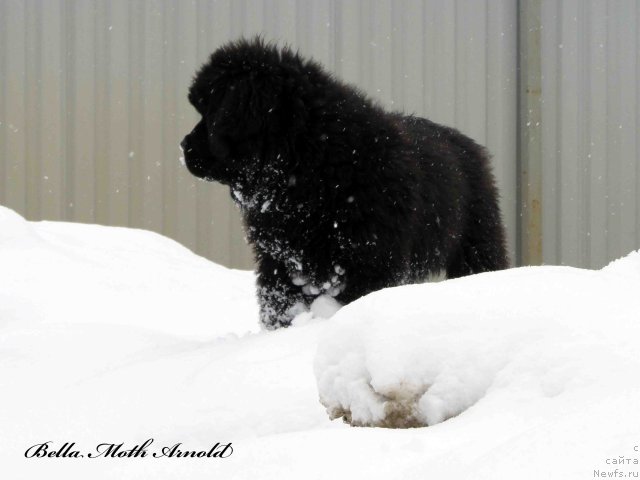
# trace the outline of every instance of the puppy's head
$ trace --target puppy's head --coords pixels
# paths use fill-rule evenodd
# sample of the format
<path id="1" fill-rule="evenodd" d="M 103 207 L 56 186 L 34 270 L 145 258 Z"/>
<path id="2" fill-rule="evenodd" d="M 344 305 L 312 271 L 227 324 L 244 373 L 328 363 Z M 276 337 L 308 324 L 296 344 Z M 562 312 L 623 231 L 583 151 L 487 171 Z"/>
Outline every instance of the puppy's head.
<path id="1" fill-rule="evenodd" d="M 275 171 L 279 168 L 276 164 L 285 160 L 279 152 L 304 123 L 305 109 L 296 94 L 300 89 L 299 83 L 295 77 L 302 67 L 300 59 L 288 50 L 278 50 L 275 46 L 266 44 L 259 39 L 250 41 L 244 40 L 231 43 L 215 51 L 196 75 L 189 91 L 189 100 L 201 116 L 201 120 L 181 143 L 188 170 L 197 177 L 230 185 L 243 184 L 264 176 L 266 170 Z"/>

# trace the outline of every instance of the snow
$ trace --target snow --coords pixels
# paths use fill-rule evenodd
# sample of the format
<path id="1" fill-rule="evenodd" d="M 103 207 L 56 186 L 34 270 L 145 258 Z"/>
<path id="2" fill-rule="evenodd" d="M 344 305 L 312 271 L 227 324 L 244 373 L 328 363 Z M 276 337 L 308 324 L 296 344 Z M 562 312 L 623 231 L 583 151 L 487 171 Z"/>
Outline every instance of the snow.
<path id="1" fill-rule="evenodd" d="M 344 308 L 321 344 L 316 359 L 316 369 L 322 402 L 334 416 L 348 415 L 354 425 L 405 426 L 407 422 L 415 426 L 435 425 L 464 412 L 471 407 L 526 394 L 526 404 L 595 395 L 604 385 L 622 380 L 621 386 L 628 386 L 625 376 L 639 380 L 635 386 L 640 388 L 640 353 L 637 342 L 640 337 L 640 297 L 637 293 L 640 282 L 640 253 L 635 253 L 624 261 L 598 272 L 562 267 L 523 268 L 483 275 L 445 282 L 387 289 Z M 620 270 L 631 265 L 637 269 L 621 276 Z M 612 360 L 617 372 L 609 372 Z"/>
<path id="2" fill-rule="evenodd" d="M 600 271 L 555 267 L 523 268 L 436 283 L 382 290 L 341 308 L 331 296 L 322 296 L 287 329 L 260 331 L 253 273 L 223 269 L 158 234 L 137 230 L 65 223 L 31 222 L 0 206 L 0 454 L 0 466 L 12 479 L 53 478 L 259 479 L 280 478 L 388 478 L 488 479 L 593 478 L 597 472 L 638 472 L 640 436 L 640 298 L 640 253 L 636 252 Z M 131 448 L 153 437 L 152 451 L 181 442 L 181 449 L 201 450 L 232 442 L 233 454 L 227 458 L 24 458 L 28 446 L 48 441 L 54 450 L 71 441 L 81 453 L 93 452 L 98 444 L 112 442 Z M 432 426 L 412 429 L 353 428 L 339 420 L 330 421 L 325 406 L 332 415 L 346 415 L 356 424 Z"/>

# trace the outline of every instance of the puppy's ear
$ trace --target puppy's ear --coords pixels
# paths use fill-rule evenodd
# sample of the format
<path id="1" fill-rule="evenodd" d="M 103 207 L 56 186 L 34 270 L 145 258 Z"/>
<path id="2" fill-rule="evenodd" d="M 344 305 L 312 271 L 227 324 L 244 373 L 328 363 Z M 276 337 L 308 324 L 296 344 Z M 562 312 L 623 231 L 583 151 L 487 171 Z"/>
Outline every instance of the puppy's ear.
<path id="1" fill-rule="evenodd" d="M 263 125 L 272 135 L 281 136 L 293 136 L 305 130 L 309 112 L 304 97 L 304 88 L 300 86 L 299 82 L 291 78 L 284 78 L 280 75 L 270 75 L 262 78 L 254 87 L 254 103 L 256 112 L 263 111 Z"/>
<path id="2" fill-rule="evenodd" d="M 263 75 L 251 74 L 248 79 L 246 87 L 248 94 L 247 102 L 245 111 L 247 112 L 247 124 L 246 126 L 248 133 L 259 133 L 272 134 L 276 132 L 280 129 L 280 123 L 277 114 L 281 97 L 282 90 L 280 85 L 269 75 Z"/>
<path id="3" fill-rule="evenodd" d="M 242 81 L 243 110 L 246 114 L 245 118 L 247 133 L 260 133 L 267 134 L 272 138 L 293 135 L 306 123 L 307 114 L 300 87 L 291 81 L 288 82 L 276 72 L 251 74 L 248 80 Z"/>
<path id="4" fill-rule="evenodd" d="M 271 112 L 275 106 L 274 95 L 262 82 L 258 82 L 250 76 L 246 77 L 238 78 L 226 85 L 219 103 L 215 101 L 212 108 L 216 109 L 214 115 L 216 124 L 221 126 L 225 130 L 239 133 L 243 137 L 257 135 L 265 130 L 267 114 Z"/>
<path id="5" fill-rule="evenodd" d="M 287 81 L 277 74 L 265 74 L 260 72 L 237 79 L 226 86 L 223 97 L 215 114 L 215 120 L 218 125 L 226 125 L 225 130 L 241 132 L 243 137 L 251 137 L 261 135 L 267 135 L 272 138 L 293 135 L 304 129 L 308 117 L 308 113 L 303 96 L 304 89 L 296 82 L 291 80 Z"/>
<path id="6" fill-rule="evenodd" d="M 258 129 L 255 118 L 256 114 L 253 104 L 253 89 L 251 84 L 248 79 L 241 78 L 229 83 L 215 93 L 220 96 L 215 100 L 210 102 L 208 115 L 212 118 L 212 123 L 211 128 L 215 131 L 226 134 L 236 133 L 239 135 L 231 135 L 240 137 L 256 133 Z"/>

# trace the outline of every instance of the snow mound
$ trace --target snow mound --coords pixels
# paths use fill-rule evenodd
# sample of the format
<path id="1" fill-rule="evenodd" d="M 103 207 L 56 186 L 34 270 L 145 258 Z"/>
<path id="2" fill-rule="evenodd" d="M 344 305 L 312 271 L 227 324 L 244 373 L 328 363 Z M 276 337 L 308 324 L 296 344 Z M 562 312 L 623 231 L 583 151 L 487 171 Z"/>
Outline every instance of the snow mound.
<path id="1" fill-rule="evenodd" d="M 599 272 L 563 267 L 523 268 L 478 275 L 440 283 L 399 287 L 376 292 L 344 308 L 336 314 L 320 342 L 315 361 L 315 370 L 321 401 L 332 418 L 343 417 L 348 423 L 359 426 L 410 427 L 434 425 L 484 405 L 500 405 L 510 398 L 515 408 L 556 398 L 567 399 L 592 394 L 606 387 L 614 391 L 626 390 L 632 380 L 634 388 L 640 387 L 640 352 L 637 341 L 640 336 L 640 274 L 640 255 L 636 252 Z"/>
<path id="2" fill-rule="evenodd" d="M 28 313 L 19 309 L 8 311 L 0 318 L 0 322 L 25 322 L 115 324 L 145 329 L 151 329 L 188 338 L 203 339 L 231 333 L 241 334 L 259 330 L 252 273 L 226 269 L 198 256 L 174 241 L 149 231 L 59 222 L 28 222 L 9 209 L 0 208 L 0 263 L 3 273 L 0 283 L 0 305 L 8 306 L 20 302 L 28 309 Z"/>
<path id="3" fill-rule="evenodd" d="M 14 211 L 0 205 L 0 247 L 5 248 L 18 244 L 23 248 L 38 242 L 39 239 L 35 231 L 26 220 Z"/>
<path id="4" fill-rule="evenodd" d="M 633 277 L 640 278 L 640 250 L 632 252 L 625 257 L 613 261 L 608 265 L 603 268 L 603 271 L 609 273 L 629 276 Z"/>

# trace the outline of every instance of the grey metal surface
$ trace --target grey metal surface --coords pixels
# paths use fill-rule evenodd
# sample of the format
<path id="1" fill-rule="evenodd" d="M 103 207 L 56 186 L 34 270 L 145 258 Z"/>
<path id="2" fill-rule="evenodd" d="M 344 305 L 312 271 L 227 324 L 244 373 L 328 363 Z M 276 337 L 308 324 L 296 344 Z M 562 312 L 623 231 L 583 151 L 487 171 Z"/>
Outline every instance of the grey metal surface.
<path id="1" fill-rule="evenodd" d="M 569 0 L 559 1 L 543 0 L 542 7 L 543 34 L 541 47 L 542 67 L 543 219 L 543 248 L 544 262 L 599 268 L 611 260 L 640 247 L 640 150 L 638 145 L 640 105 L 640 2 L 632 0 Z"/>
<path id="2" fill-rule="evenodd" d="M 29 1 L 0 0 L 0 202 L 33 219 L 66 220 L 148 228 L 167 235 L 217 262 L 236 267 L 251 267 L 251 254 L 244 243 L 240 220 L 225 188 L 193 180 L 179 163 L 178 141 L 194 124 L 197 116 L 186 100 L 186 91 L 194 71 L 217 46 L 242 34 L 264 33 L 265 38 L 286 41 L 318 59 L 339 76 L 357 84 L 388 107 L 425 116 L 456 127 L 490 148 L 502 195 L 502 206 L 513 258 L 516 232 L 517 2 L 513 0 L 296 1 L 292 0 L 235 1 L 120 0 L 88 2 L 55 0 Z M 630 81 L 620 78 L 623 88 Z"/>
<path id="3" fill-rule="evenodd" d="M 519 76 L 518 109 L 518 124 L 519 146 L 517 192 L 521 215 L 517 226 L 518 264 L 531 265 L 540 265 L 542 261 L 542 166 L 541 85 L 542 81 L 540 41 L 542 32 L 541 17 L 541 0 L 528 0 L 519 2 L 519 42 L 518 65 Z"/>

